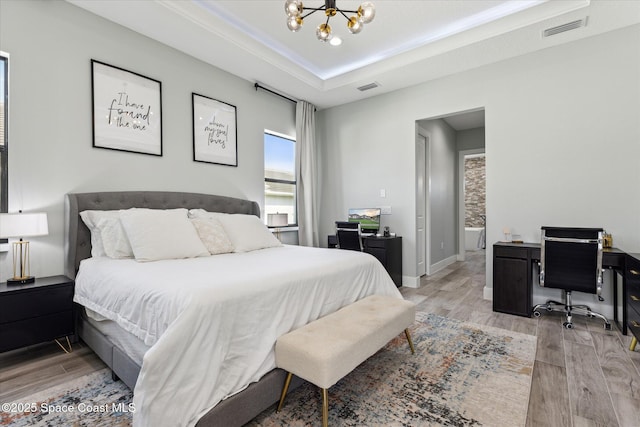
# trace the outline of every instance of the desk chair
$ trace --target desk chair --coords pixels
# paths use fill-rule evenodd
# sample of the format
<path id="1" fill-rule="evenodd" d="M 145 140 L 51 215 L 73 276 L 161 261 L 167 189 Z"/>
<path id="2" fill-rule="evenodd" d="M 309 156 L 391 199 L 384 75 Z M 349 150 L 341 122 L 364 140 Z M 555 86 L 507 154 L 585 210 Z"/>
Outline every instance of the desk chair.
<path id="1" fill-rule="evenodd" d="M 603 280 L 602 259 L 603 237 L 603 230 L 595 228 L 578 228 L 542 227 L 539 282 L 541 286 L 545 287 L 561 289 L 564 295 L 564 303 L 551 300 L 544 304 L 538 304 L 533 309 L 534 316 L 538 317 L 542 314 L 538 310 L 544 308 L 548 311 L 560 311 L 566 313 L 566 320 L 563 324 L 565 328 L 569 329 L 573 328 L 572 319 L 573 310 L 591 317 L 601 318 L 605 323 L 605 329 L 610 330 L 611 326 L 608 320 L 601 314 L 594 312 L 586 305 L 572 305 L 571 298 L 572 291 L 597 294 L 599 300 L 603 301 L 601 294 Z"/>
<path id="2" fill-rule="evenodd" d="M 336 230 L 337 248 L 351 250 L 363 251 L 363 249 L 360 224 L 351 222 L 336 221 Z"/>

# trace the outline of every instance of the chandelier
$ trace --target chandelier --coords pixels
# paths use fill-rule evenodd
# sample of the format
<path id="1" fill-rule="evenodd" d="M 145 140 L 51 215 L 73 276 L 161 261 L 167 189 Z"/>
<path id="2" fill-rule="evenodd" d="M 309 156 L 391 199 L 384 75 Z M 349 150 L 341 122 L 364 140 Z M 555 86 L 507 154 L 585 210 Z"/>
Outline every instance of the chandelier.
<path id="1" fill-rule="evenodd" d="M 365 24 L 369 23 L 375 18 L 375 6 L 370 2 L 365 2 L 361 4 L 357 10 L 342 10 L 336 7 L 336 0 L 325 0 L 324 6 L 316 8 L 304 7 L 301 0 L 286 0 L 285 5 L 285 11 L 288 17 L 287 26 L 292 32 L 296 32 L 301 29 L 305 18 L 310 15 L 318 11 L 324 11 L 327 18 L 325 22 L 320 24 L 316 30 L 316 35 L 319 40 L 325 42 L 329 41 L 332 37 L 332 29 L 329 23 L 330 18 L 339 13 L 347 20 L 347 25 L 348 29 L 351 34 L 356 34 L 360 32 Z M 346 13 L 355 14 L 349 17 Z M 303 15 L 306 10 L 310 12 Z"/>

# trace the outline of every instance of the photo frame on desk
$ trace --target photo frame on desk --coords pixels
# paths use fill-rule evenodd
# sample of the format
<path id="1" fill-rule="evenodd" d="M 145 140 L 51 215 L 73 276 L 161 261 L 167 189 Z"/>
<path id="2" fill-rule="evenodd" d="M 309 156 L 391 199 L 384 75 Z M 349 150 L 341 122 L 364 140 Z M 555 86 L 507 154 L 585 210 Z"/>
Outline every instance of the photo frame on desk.
<path id="1" fill-rule="evenodd" d="M 91 60 L 92 76 L 93 147 L 162 156 L 162 131 L 161 82 L 139 74 L 95 60 Z"/>
<path id="2" fill-rule="evenodd" d="M 237 116 L 236 107 L 230 104 L 192 92 L 193 132 L 193 139 L 194 161 L 238 167 L 237 151 Z"/>

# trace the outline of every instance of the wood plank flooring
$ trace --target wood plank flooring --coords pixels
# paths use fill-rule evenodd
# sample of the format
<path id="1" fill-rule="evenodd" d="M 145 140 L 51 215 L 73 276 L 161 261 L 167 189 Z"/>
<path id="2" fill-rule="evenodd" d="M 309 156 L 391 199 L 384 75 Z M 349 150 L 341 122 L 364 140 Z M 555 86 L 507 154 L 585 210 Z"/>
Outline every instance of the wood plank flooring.
<path id="1" fill-rule="evenodd" d="M 630 336 L 624 336 L 614 327 L 614 331 L 606 331 L 601 321 L 574 316 L 574 329 L 568 330 L 562 327 L 563 318 L 560 313 L 545 313 L 539 318 L 527 318 L 492 312 L 492 302 L 481 299 L 485 282 L 485 251 L 473 251 L 466 254 L 467 261 L 456 263 L 437 273 L 422 279 L 420 289 L 401 287 L 402 295 L 418 304 L 418 309 L 465 321 L 470 321 L 537 336 L 537 347 L 527 419 L 527 427 L 550 426 L 607 426 L 640 427 L 640 393 L 638 388 L 640 379 L 640 351 L 630 352 L 628 348 L 631 340 Z"/>
<path id="2" fill-rule="evenodd" d="M 491 301 L 483 300 L 482 295 L 485 284 L 485 251 L 467 252 L 467 261 L 456 263 L 431 276 L 422 278 L 420 289 L 401 287 L 402 295 L 418 304 L 418 309 L 461 320 L 483 324 L 537 336 L 537 347 L 527 419 L 527 427 L 560 426 L 603 426 L 640 427 L 640 351 L 630 352 L 628 348 L 631 339 L 617 331 L 605 331 L 601 322 L 574 316 L 574 330 L 567 330 L 562 327 L 562 315 L 544 313 L 541 318 L 526 318 L 493 312 Z M 64 354 L 54 342 L 0 354 L 0 402 L 14 401 L 39 391 L 104 368 L 103 364 L 91 350 L 79 343 L 74 344 L 74 353 Z"/>

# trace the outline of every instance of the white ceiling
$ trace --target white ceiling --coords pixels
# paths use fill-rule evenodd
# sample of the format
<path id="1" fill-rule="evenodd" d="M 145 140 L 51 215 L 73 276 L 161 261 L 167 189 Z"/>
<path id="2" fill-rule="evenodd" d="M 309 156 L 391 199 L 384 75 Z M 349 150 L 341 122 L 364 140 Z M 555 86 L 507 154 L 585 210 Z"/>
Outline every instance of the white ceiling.
<path id="1" fill-rule="evenodd" d="M 343 39 L 342 45 L 336 47 L 316 40 L 315 27 L 326 19 L 321 11 L 306 18 L 302 29 L 294 34 L 287 29 L 284 0 L 234 1 L 199 0 L 66 0 L 71 3 L 193 56 L 252 82 L 257 82 L 292 98 L 305 99 L 321 108 L 347 103 L 552 46 L 591 36 L 640 22 L 640 0 L 458 0 L 398 1 L 372 0 L 376 7 L 376 18 L 357 35 L 348 34 L 345 18 L 337 14 L 330 22 L 335 34 Z M 541 37 L 544 29 L 586 17 L 588 24 L 581 28 L 546 38 Z M 337 0 L 337 8 L 356 10 L 361 1 Z M 357 87 L 374 82 L 380 87 L 364 92 L 358 91 Z M 305 7 L 320 7 L 325 3 L 321 0 L 306 0 Z"/>

